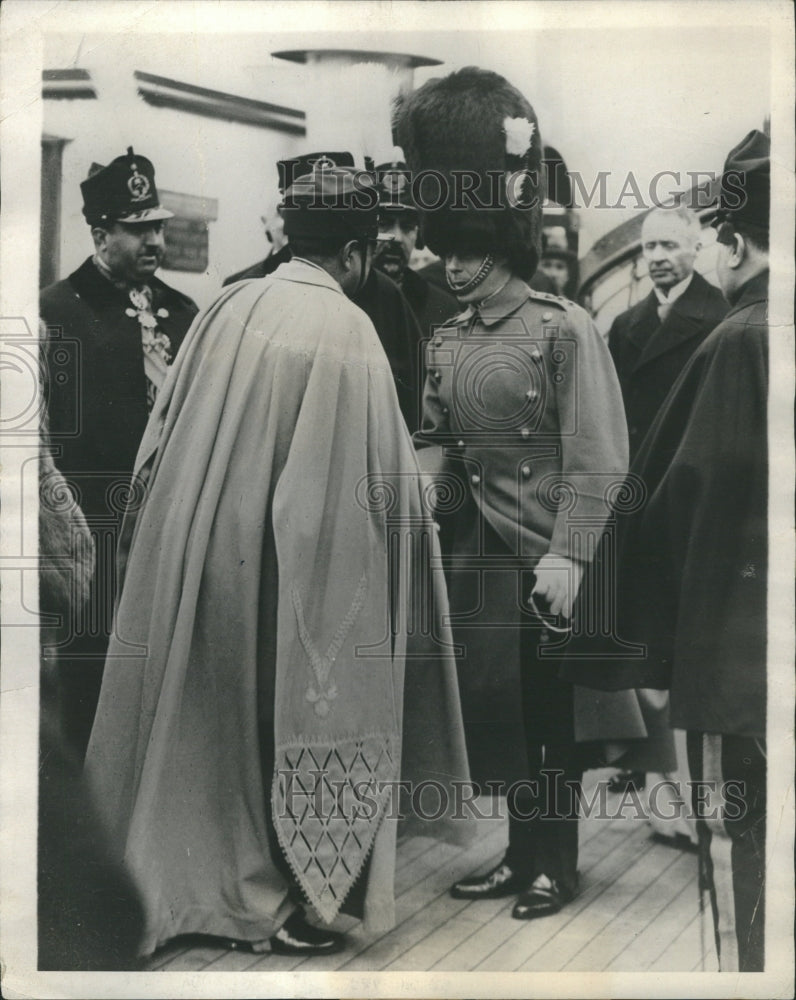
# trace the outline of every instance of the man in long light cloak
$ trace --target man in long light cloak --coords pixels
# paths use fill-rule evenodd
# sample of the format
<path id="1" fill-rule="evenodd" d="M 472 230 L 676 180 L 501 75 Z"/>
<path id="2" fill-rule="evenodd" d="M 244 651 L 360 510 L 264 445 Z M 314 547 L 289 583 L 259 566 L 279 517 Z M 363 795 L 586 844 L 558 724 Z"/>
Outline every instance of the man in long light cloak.
<path id="1" fill-rule="evenodd" d="M 86 766 L 98 807 L 142 894 L 146 918 L 143 954 L 181 933 L 213 934 L 284 952 L 314 954 L 342 947 L 340 935 L 308 923 L 297 903 L 328 925 L 344 904 L 374 930 L 391 926 L 397 825 L 395 782 L 433 781 L 450 817 L 456 808 L 452 783 L 468 775 L 442 576 L 430 567 L 439 548 L 387 359 L 368 317 L 348 299 L 367 276 L 377 229 L 376 205 L 365 176 L 321 162 L 287 194 L 284 214 L 295 257 L 267 278 L 235 284 L 197 319 L 158 398 L 139 453 L 120 553 L 121 595 Z M 441 817 L 422 826 L 425 834 L 465 838 L 470 825 Z M 438 814 L 438 799 L 409 794 L 409 805 Z"/>

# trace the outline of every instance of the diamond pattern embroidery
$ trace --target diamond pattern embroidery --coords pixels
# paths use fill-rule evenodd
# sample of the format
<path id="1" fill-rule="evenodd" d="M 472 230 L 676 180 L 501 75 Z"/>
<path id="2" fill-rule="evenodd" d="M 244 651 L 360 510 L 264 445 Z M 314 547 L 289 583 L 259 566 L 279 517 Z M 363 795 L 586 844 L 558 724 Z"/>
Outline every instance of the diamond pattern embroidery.
<path id="1" fill-rule="evenodd" d="M 278 750 L 273 786 L 274 821 L 282 848 L 310 902 L 324 921 L 333 920 L 362 868 L 384 814 L 391 791 L 390 783 L 397 778 L 396 751 L 389 737 L 372 736 L 338 743 L 333 746 L 306 746 L 284 747 Z"/>

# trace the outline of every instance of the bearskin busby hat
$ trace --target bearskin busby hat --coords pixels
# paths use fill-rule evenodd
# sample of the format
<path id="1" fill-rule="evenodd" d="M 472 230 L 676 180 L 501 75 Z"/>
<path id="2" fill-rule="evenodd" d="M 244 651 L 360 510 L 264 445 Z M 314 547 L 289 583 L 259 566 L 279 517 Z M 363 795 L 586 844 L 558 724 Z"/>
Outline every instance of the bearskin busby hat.
<path id="1" fill-rule="evenodd" d="M 535 112 L 525 97 L 500 74 L 470 66 L 442 78 L 432 79 L 397 103 L 394 122 L 395 140 L 403 147 L 413 178 L 412 192 L 420 210 L 421 233 L 426 244 L 440 256 L 453 251 L 469 251 L 508 256 L 513 272 L 528 281 L 536 269 L 541 248 L 542 204 L 544 197 L 543 148 Z"/>

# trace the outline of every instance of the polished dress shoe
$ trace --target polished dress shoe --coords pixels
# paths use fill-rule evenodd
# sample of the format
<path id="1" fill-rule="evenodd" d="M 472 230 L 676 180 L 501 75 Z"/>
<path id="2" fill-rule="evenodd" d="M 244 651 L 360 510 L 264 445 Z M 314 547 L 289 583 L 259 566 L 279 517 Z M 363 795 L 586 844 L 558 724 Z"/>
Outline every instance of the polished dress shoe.
<path id="1" fill-rule="evenodd" d="M 573 894 L 567 891 L 556 879 L 552 879 L 545 875 L 541 875 L 536 878 L 528 891 L 520 895 L 512 911 L 513 919 L 529 920 L 554 914 L 560 911 L 563 906 L 573 898 Z"/>
<path id="2" fill-rule="evenodd" d="M 313 926 L 307 922 L 303 914 L 297 909 L 285 922 L 282 926 L 269 940 L 271 952 L 282 955 L 294 955 L 313 956 L 337 953 L 345 948 L 345 939 L 342 934 Z"/>
<path id="3" fill-rule="evenodd" d="M 517 894 L 527 888 L 531 880 L 529 876 L 517 873 L 504 862 L 502 862 L 485 874 L 464 879 L 454 884 L 450 891 L 452 898 L 473 900 L 480 899 L 494 899 Z"/>

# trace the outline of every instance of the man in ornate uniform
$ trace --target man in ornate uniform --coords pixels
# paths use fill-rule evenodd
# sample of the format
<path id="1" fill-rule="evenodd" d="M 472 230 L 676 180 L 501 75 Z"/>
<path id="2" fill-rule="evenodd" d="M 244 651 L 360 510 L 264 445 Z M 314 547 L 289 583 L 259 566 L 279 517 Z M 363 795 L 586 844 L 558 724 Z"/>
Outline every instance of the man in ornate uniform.
<path id="1" fill-rule="evenodd" d="M 50 442 L 55 462 L 76 495 L 96 542 L 96 568 L 88 607 L 64 622 L 57 648 L 66 737 L 81 755 L 85 750 L 92 723 L 111 624 L 115 584 L 115 555 L 119 523 L 129 495 L 134 461 L 153 401 L 197 311 L 192 300 L 155 277 L 164 255 L 163 224 L 173 214 L 160 205 L 152 162 L 130 150 L 104 168 L 98 168 L 80 185 L 84 200 L 83 213 L 90 228 L 96 251 L 69 277 L 41 290 L 40 315 L 47 327 L 46 358 Z"/>
<path id="2" fill-rule="evenodd" d="M 509 796 L 509 848 L 503 861 L 488 873 L 459 881 L 451 890 L 457 898 L 482 899 L 519 894 L 512 916 L 525 920 L 559 911 L 577 892 L 577 792 L 584 766 L 574 741 L 572 685 L 559 679 L 557 662 L 545 657 L 548 626 L 569 616 L 584 566 L 591 557 L 589 534 L 599 534 L 609 514 L 612 491 L 622 483 L 627 464 L 627 438 L 620 392 L 607 347 L 584 310 L 567 300 L 532 290 L 527 284 L 539 261 L 541 222 L 540 167 L 542 148 L 535 113 L 525 98 L 499 75 L 471 67 L 427 83 L 411 95 L 398 111 L 397 134 L 412 170 L 427 173 L 430 190 L 423 203 L 439 200 L 440 176 L 448 182 L 449 201 L 437 210 L 421 212 L 424 242 L 444 260 L 447 277 L 465 311 L 436 332 L 429 349 L 422 430 L 417 435 L 420 465 L 437 478 L 446 513 L 447 560 L 454 639 L 463 646 L 459 678 L 471 770 L 477 783 Z M 455 185 L 464 172 L 478 180 L 472 197 L 484 207 L 456 207 Z"/>
<path id="3" fill-rule="evenodd" d="M 354 302 L 367 314 L 374 326 L 390 363 L 403 416 L 412 431 L 418 426 L 419 396 L 418 368 L 415 362 L 415 349 L 421 335 L 417 320 L 405 297 L 394 281 L 376 268 L 371 268 L 366 280 L 353 296 Z M 278 162 L 279 190 L 282 195 L 295 178 L 311 169 L 318 160 L 323 159 L 341 167 L 354 168 L 354 157 L 348 152 L 314 152 Z M 292 249 L 284 233 L 279 250 L 251 266 L 226 278 L 223 285 L 267 276 L 292 257 Z"/>
<path id="4" fill-rule="evenodd" d="M 135 466 L 147 489 L 142 505 L 129 513 L 122 535 L 122 592 L 85 769 L 117 852 L 138 882 L 145 910 L 144 953 L 180 933 L 207 933 L 290 954 L 323 954 L 342 948 L 341 934 L 308 923 L 300 904 L 329 924 L 344 905 L 375 929 L 392 926 L 397 811 L 391 801 L 395 781 L 435 781 L 453 813 L 455 796 L 448 782 L 468 778 L 443 579 L 419 555 L 438 552 L 436 533 L 422 502 L 420 475 L 384 351 L 369 318 L 349 300 L 366 279 L 377 234 L 377 197 L 358 207 L 354 171 L 321 161 L 287 190 L 283 217 L 295 256 L 271 276 L 230 286 L 197 320 L 156 404 Z M 461 838 L 468 825 L 444 818 L 421 827 L 427 835 Z M 418 606 L 421 596 L 434 593 L 433 607 Z M 422 617 L 429 631 L 412 627 Z"/>

